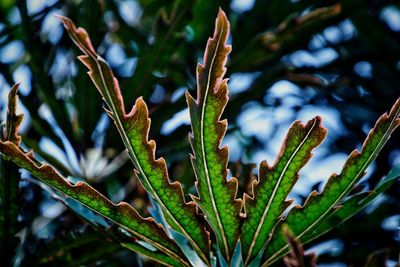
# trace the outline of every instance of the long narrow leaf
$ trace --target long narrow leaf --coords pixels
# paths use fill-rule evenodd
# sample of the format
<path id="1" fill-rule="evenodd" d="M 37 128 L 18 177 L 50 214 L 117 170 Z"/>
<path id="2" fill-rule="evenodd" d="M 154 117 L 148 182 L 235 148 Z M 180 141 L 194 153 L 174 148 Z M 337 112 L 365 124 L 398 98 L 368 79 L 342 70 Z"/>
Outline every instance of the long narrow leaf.
<path id="1" fill-rule="evenodd" d="M 0 151 L 7 159 L 11 160 L 19 166 L 25 169 L 41 181 L 61 192 L 67 196 L 74 199 L 101 215 L 113 221 L 131 233 L 136 237 L 148 243 L 180 262 L 184 266 L 189 266 L 188 262 L 177 244 L 172 240 L 168 236 L 164 229 L 151 218 L 142 218 L 133 207 L 127 203 L 121 202 L 116 205 L 114 204 L 104 196 L 89 185 L 83 182 L 79 182 L 75 184 L 70 183 L 67 179 L 63 177 L 51 166 L 47 164 L 41 164 L 35 159 L 32 152 L 28 153 L 24 153 L 20 148 L 10 141 L 0 142 Z"/>
<path id="2" fill-rule="evenodd" d="M 386 113 L 379 118 L 374 127 L 368 135 L 362 147 L 361 152 L 354 150 L 349 156 L 340 174 L 334 174 L 330 177 L 321 194 L 315 191 L 312 192 L 305 202 L 304 206 L 296 206 L 288 215 L 284 224 L 282 222 L 278 225 L 270 243 L 264 256 L 265 267 L 284 255 L 288 247 L 281 228 L 286 224 L 293 233 L 296 239 L 303 241 L 304 237 L 311 232 L 330 215 L 333 210 L 337 209 L 340 202 L 353 188 L 356 183 L 363 177 L 368 167 L 376 157 L 391 135 L 394 130 L 399 126 L 400 122 L 399 116 L 400 112 L 400 99 L 398 99 L 392 108 L 389 114 Z"/>
<path id="3" fill-rule="evenodd" d="M 142 256 L 144 256 L 154 261 L 164 265 L 167 266 L 181 266 L 181 263 L 174 258 L 170 257 L 166 254 L 158 250 L 154 251 L 145 247 L 141 245 L 136 242 L 131 242 L 129 243 L 121 243 L 122 246 L 137 253 Z"/>
<path id="4" fill-rule="evenodd" d="M 240 219 L 239 215 L 242 203 L 236 198 L 237 188 L 237 182 L 236 178 L 227 179 L 228 147 L 220 148 L 221 141 L 226 131 L 227 124 L 226 120 L 220 121 L 221 115 L 228 101 L 227 79 L 222 80 L 226 71 L 225 66 L 231 47 L 226 44 L 229 34 L 229 23 L 224 12 L 220 9 L 217 19 L 213 38 L 208 40 L 207 47 L 204 55 L 203 64 L 197 64 L 197 101 L 187 92 L 186 96 L 190 112 L 192 131 L 190 138 L 194 156 L 191 157 L 197 180 L 196 184 L 199 198 L 192 196 L 204 213 L 216 235 L 218 244 L 227 261 L 229 262 L 235 248 L 239 235 Z"/>
<path id="5" fill-rule="evenodd" d="M 262 162 L 260 166 L 259 176 L 259 180 L 253 183 L 253 198 L 245 194 L 245 202 L 246 218 L 242 226 L 241 233 L 242 231 L 241 240 L 246 261 L 246 263 L 250 262 L 263 248 L 269 238 L 274 227 L 279 220 L 281 215 L 291 202 L 284 201 L 298 179 L 300 170 L 308 161 L 312 155 L 312 150 L 320 144 L 324 139 L 327 133 L 326 129 L 321 126 L 321 118 L 318 116 L 303 126 L 298 120 L 290 128 L 274 165 L 271 168 L 266 161 Z"/>
<path id="6" fill-rule="evenodd" d="M 119 132 L 132 160 L 139 178 L 144 187 L 160 206 L 166 219 L 170 226 L 185 236 L 202 259 L 209 264 L 209 235 L 199 220 L 195 203 L 185 203 L 182 189 L 179 182 L 170 183 L 166 165 L 164 158 L 155 159 L 155 142 L 148 139 L 150 124 L 148 109 L 142 98 L 138 98 L 130 113 L 126 113 L 120 89 L 117 81 L 108 65 L 95 51 L 85 30 L 81 28 L 76 28 L 72 21 L 64 17 L 60 17 L 72 39 L 85 55 L 78 57 L 89 68 L 89 74 L 108 107 L 107 112 L 114 121 Z"/>
<path id="7" fill-rule="evenodd" d="M 344 201 L 344 202 L 339 204 L 339 208 L 335 210 L 327 217 L 325 221 L 320 224 L 314 231 L 307 235 L 303 237 L 304 244 L 313 240 L 320 236 L 329 231 L 341 223 L 342 223 L 363 209 L 396 182 L 400 176 L 400 166 L 397 166 L 386 176 L 382 179 L 374 189 L 374 190 L 361 193 L 355 195 Z"/>
<path id="8" fill-rule="evenodd" d="M 373 191 L 368 191 L 357 194 L 351 197 L 338 205 L 338 208 L 333 210 L 326 219 L 322 222 L 311 232 L 302 237 L 303 244 L 310 242 L 323 235 L 347 220 L 363 209 L 378 197 L 382 193 L 388 189 L 400 176 L 400 168 L 398 167 L 392 170 L 389 174 L 382 179 Z M 277 258 L 286 254 L 287 252 L 286 250 L 282 250 L 281 254 Z"/>

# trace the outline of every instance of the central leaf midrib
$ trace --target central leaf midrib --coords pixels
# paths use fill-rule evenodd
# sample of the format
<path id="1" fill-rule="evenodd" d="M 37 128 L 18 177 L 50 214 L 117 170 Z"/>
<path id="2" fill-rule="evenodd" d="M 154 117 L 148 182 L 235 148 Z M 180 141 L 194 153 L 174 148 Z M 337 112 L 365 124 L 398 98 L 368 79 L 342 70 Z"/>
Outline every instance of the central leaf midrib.
<path id="1" fill-rule="evenodd" d="M 379 142 L 362 167 L 355 177 L 356 177 L 343 192 L 333 203 L 320 217 L 304 230 L 298 235 L 294 239 L 299 239 L 326 216 L 334 206 L 336 206 L 339 201 L 347 194 L 348 189 L 352 187 L 357 181 L 357 177 L 359 177 L 365 171 L 371 160 L 377 153 L 377 151 L 381 148 L 382 142 L 387 141 L 386 138 L 388 133 L 390 132 L 394 122 L 396 121 L 398 116 L 399 116 L 400 110 L 399 108 L 394 116 L 394 118 L 390 123 L 382 138 Z M 265 263 L 269 263 L 274 261 L 272 261 L 275 257 L 275 255 L 277 255 L 282 251 L 288 247 L 288 243 L 276 252 L 269 258 L 270 260 Z M 361 156 L 361 151 L 360 154 Z"/>
<path id="2" fill-rule="evenodd" d="M 163 210 L 167 212 L 169 216 L 175 223 L 189 240 L 192 245 L 196 248 L 200 255 L 203 260 L 208 263 L 208 259 L 198 245 L 193 239 L 191 235 L 189 235 L 185 229 L 175 218 L 169 210 L 164 204 L 156 193 L 153 187 L 148 180 L 147 175 L 145 175 L 136 155 L 130 145 L 129 139 L 126 134 L 123 126 L 118 115 L 117 109 L 115 106 L 111 96 L 107 89 L 107 85 L 100 65 L 97 58 L 98 56 L 89 49 L 87 49 L 85 44 L 84 44 L 73 34 L 75 40 L 78 46 L 84 50 L 88 56 L 92 58 L 96 64 L 96 68 L 97 67 L 100 74 L 102 84 L 105 92 L 109 100 L 108 103 L 114 115 L 114 119 L 117 123 L 117 128 L 120 133 L 122 137 L 123 142 L 128 151 L 131 156 L 132 161 L 134 161 L 139 168 L 140 173 L 146 178 L 146 182 L 151 189 L 151 190 L 158 203 L 159 202 L 163 209 Z"/>
<path id="3" fill-rule="evenodd" d="M 105 217 L 116 223 L 126 230 L 133 233 L 141 238 L 145 241 L 150 242 L 148 243 L 153 244 L 161 250 L 164 251 L 169 254 L 175 255 L 179 262 L 187 264 L 180 256 L 173 251 L 171 250 L 167 247 L 163 245 L 156 245 L 160 243 L 158 243 L 142 234 L 136 231 L 130 227 L 128 227 L 120 222 L 116 221 L 116 220 L 111 218 L 111 217 L 104 214 L 101 214 Z M 81 203 L 83 204 L 83 205 L 92 210 L 96 212 L 99 212 L 92 208 L 90 207 L 86 204 Z"/>
<path id="4" fill-rule="evenodd" d="M 201 114 L 200 126 L 201 134 L 200 134 L 203 165 L 206 176 L 207 185 L 216 219 L 217 219 L 218 226 L 221 230 L 221 234 L 223 239 L 225 250 L 226 255 L 229 261 L 230 254 L 229 256 L 229 249 L 226 238 L 224 229 L 219 214 L 214 196 L 213 188 L 211 185 L 211 179 L 209 173 L 206 154 L 205 150 L 204 139 L 204 120 L 206 104 L 209 92 L 210 87 L 210 83 L 212 70 L 217 53 L 221 38 L 223 34 L 224 29 L 223 26 L 221 32 L 218 38 L 217 42 L 210 66 L 207 78 L 207 83 L 203 101 L 202 105 Z M 201 96 L 198 97 L 201 98 Z"/>
<path id="5" fill-rule="evenodd" d="M 172 218 L 185 234 L 192 242 L 190 243 L 197 245 L 193 240 L 190 235 L 188 235 L 184 228 L 178 223 L 174 217 L 166 207 L 156 193 L 152 185 L 148 181 L 147 175 L 145 175 L 136 155 L 130 144 L 129 139 L 124 130 L 123 125 L 119 118 L 117 110 L 110 94 L 108 90 L 107 91 L 107 86 L 105 80 L 100 64 L 98 62 L 97 58 L 93 58 L 95 57 L 89 53 L 89 54 L 96 63 L 96 65 L 100 74 L 101 80 L 103 84 L 104 91 L 109 99 L 108 103 L 114 114 L 114 118 L 118 125 L 117 129 L 118 129 L 122 137 L 123 142 L 125 146 L 128 150 L 130 155 L 133 157 L 137 164 L 139 170 L 142 175 L 146 177 L 146 181 L 148 185 L 151 189 L 158 201 L 164 208 Z"/>
<path id="6" fill-rule="evenodd" d="M 252 251 L 259 236 L 259 233 L 265 220 L 266 216 L 270 209 L 273 201 L 281 183 L 289 166 L 292 162 L 292 161 L 306 141 L 314 129 L 316 125 L 317 119 L 314 119 L 313 125 L 312 126 L 296 149 L 292 154 L 281 173 L 275 186 L 272 194 L 262 216 L 258 225 L 255 233 L 252 239 L 251 245 L 249 249 L 247 259 L 246 257 L 246 261 L 247 263 L 250 258 L 252 253 Z"/>
<path id="7" fill-rule="evenodd" d="M 193 239 L 187 232 L 185 229 L 177 220 L 173 215 L 169 209 L 160 198 L 156 192 L 153 186 L 150 182 L 146 174 L 145 174 L 137 157 L 134 150 L 131 147 L 129 142 L 128 141 L 128 145 L 124 144 L 131 149 L 127 149 L 130 150 L 129 154 L 131 154 L 135 161 L 141 175 L 145 178 L 144 180 L 149 188 L 151 189 L 152 193 L 153 196 L 160 205 L 162 207 L 163 211 L 167 212 L 169 216 L 173 221 L 181 230 L 186 237 L 190 240 L 192 245 L 196 247 L 196 249 L 199 253 L 201 258 L 207 262 L 208 262 L 208 260 L 202 250 Z M 125 131 L 123 131 L 124 135 L 124 136 L 123 140 L 125 138 L 130 139 L 125 135 Z"/>
<path id="8" fill-rule="evenodd" d="M 186 266 L 188 266 L 185 260 L 180 257 L 177 253 L 171 250 L 163 244 L 153 240 L 140 233 L 131 227 L 124 224 L 119 220 L 111 217 L 104 212 L 94 208 L 84 199 L 78 200 L 80 199 L 79 195 L 75 192 L 77 187 L 82 186 L 86 186 L 90 190 L 94 190 L 100 196 L 106 198 L 99 193 L 92 187 L 86 183 L 82 182 L 76 184 L 72 184 L 67 181 L 61 176 L 56 176 L 62 179 L 58 181 L 56 178 L 56 183 L 50 185 L 59 190 L 70 197 L 79 201 L 84 206 L 95 212 L 100 214 L 105 217 L 121 226 L 121 227 L 143 239 L 152 244 L 168 255 L 172 256 L 182 263 Z M 37 175 L 38 179 L 45 181 L 40 172 L 40 168 L 41 169 L 45 167 L 52 168 L 49 164 L 37 165 L 33 160 L 35 159 L 28 158 L 28 164 L 33 167 L 32 175 Z M 128 205 L 129 209 L 130 209 L 135 213 L 137 212 L 127 203 L 123 204 L 122 203 L 115 204 L 106 199 L 107 204 L 111 205 L 117 208 L 117 209 L 123 205 Z M 70 188 L 69 192 L 65 191 L 62 186 L 65 182 Z M 13 142 L 7 141 L 10 145 L 16 147 L 13 149 L 20 150 Z M 109 208 L 107 205 L 107 211 Z"/>

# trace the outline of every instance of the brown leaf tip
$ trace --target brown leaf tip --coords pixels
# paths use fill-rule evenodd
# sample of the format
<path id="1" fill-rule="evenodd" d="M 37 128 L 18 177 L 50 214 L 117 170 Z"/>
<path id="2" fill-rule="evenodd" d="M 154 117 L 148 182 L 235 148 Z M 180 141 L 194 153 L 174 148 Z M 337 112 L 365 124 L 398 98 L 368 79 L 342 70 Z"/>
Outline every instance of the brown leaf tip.
<path id="1" fill-rule="evenodd" d="M 230 25 L 225 12 L 221 9 L 223 8 L 219 8 L 219 11 L 216 19 L 216 23 L 217 27 L 216 28 L 216 32 L 221 27 L 225 29 L 226 29 L 226 36 L 227 35 L 228 35 L 227 33 L 229 33 Z"/>
<path id="2" fill-rule="evenodd" d="M 290 251 L 289 255 L 284 258 L 284 262 L 287 267 L 316 267 L 316 264 L 317 258 L 315 254 L 316 253 L 312 253 L 306 254 L 300 241 L 296 239 L 295 239 L 293 234 L 287 226 L 284 226 L 284 234 L 288 241 L 291 250 Z"/>
<path id="3" fill-rule="evenodd" d="M 67 17 L 61 15 L 55 14 L 56 18 L 58 18 L 63 24 L 65 28 L 71 36 L 72 39 L 76 44 L 83 52 L 88 54 L 92 56 L 94 56 L 97 54 L 92 44 L 88 34 L 85 29 L 81 28 L 82 27 L 77 28 L 73 22 L 72 20 Z"/>
<path id="4" fill-rule="evenodd" d="M 20 84 L 16 82 L 12 87 L 9 93 L 8 98 L 7 117 L 4 131 L 1 132 L 1 139 L 4 141 L 10 141 L 19 146 L 20 142 L 21 142 L 21 138 L 18 134 L 18 130 L 23 119 L 23 115 L 21 114 L 17 115 L 16 113 L 18 100 L 18 89 Z"/>

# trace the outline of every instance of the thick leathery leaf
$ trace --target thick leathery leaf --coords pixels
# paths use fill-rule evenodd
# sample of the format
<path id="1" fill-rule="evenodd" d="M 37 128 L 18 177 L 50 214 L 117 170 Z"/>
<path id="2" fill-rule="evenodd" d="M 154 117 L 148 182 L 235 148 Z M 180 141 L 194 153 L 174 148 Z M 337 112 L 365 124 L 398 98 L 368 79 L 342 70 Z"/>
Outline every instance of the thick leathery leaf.
<path id="1" fill-rule="evenodd" d="M 214 35 L 207 43 L 207 47 L 204 55 L 203 64 L 197 64 L 197 101 L 187 91 L 186 95 L 190 113 L 192 132 L 189 137 L 193 152 L 191 159 L 197 180 L 196 185 L 199 197 L 191 196 L 203 211 L 215 234 L 221 251 L 228 262 L 229 262 L 236 245 L 239 236 L 241 200 L 235 199 L 238 187 L 236 178 L 227 179 L 228 147 L 220 148 L 221 141 L 226 132 L 227 124 L 226 120 L 220 121 L 221 115 L 228 101 L 227 79 L 222 80 L 226 71 L 225 66 L 231 47 L 226 44 L 229 33 L 229 23 L 224 12 L 220 10 L 217 17 Z"/>
<path id="2" fill-rule="evenodd" d="M 179 182 L 170 183 L 168 175 L 166 163 L 163 158 L 155 159 L 155 142 L 148 139 L 150 124 L 148 109 L 142 98 L 138 98 L 130 113 L 126 114 L 120 89 L 117 81 L 108 65 L 101 57 L 97 55 L 91 43 L 87 32 L 81 28 L 77 29 L 73 23 L 68 18 L 60 17 L 74 42 L 82 51 L 85 55 L 78 57 L 88 67 L 90 76 L 108 106 L 107 112 L 114 121 L 135 167 L 136 173 L 144 187 L 160 206 L 167 221 L 171 227 L 185 236 L 202 259 L 208 264 L 209 262 L 209 234 L 199 220 L 195 203 L 185 203 L 182 189 Z"/>
<path id="3" fill-rule="evenodd" d="M 313 253 L 306 254 L 304 251 L 302 244 L 297 240 L 294 239 L 292 234 L 291 234 L 289 229 L 285 229 L 285 234 L 287 239 L 290 246 L 290 251 L 289 255 L 284 258 L 284 262 L 287 267 L 316 267 L 317 265 L 316 263 L 317 259 L 316 255 Z"/>
<path id="4" fill-rule="evenodd" d="M 251 262 L 254 258 L 263 248 L 269 238 L 274 227 L 279 220 L 281 215 L 291 202 L 285 200 L 298 179 L 300 170 L 308 161 L 312 156 L 312 150 L 320 144 L 326 136 L 327 130 L 321 126 L 321 118 L 318 116 L 303 126 L 298 120 L 291 126 L 288 132 L 279 154 L 273 166 L 269 166 L 265 160 L 260 164 L 259 177 L 258 181 L 253 181 L 253 198 L 245 194 L 245 205 L 246 217 L 241 229 L 242 234 L 241 239 L 244 255 L 247 263 Z"/>
<path id="5" fill-rule="evenodd" d="M 305 202 L 303 206 L 296 206 L 289 213 L 283 224 L 282 222 L 278 225 L 264 256 L 265 263 L 263 264 L 266 266 L 286 254 L 288 246 L 283 235 L 282 228 L 285 223 L 293 233 L 296 239 L 303 241 L 304 237 L 309 234 L 335 210 L 342 199 L 352 190 L 354 186 L 364 175 L 368 167 L 376 157 L 391 135 L 394 130 L 399 126 L 400 122 L 399 116 L 400 112 L 400 99 L 398 99 L 392 108 L 389 114 L 386 113 L 379 118 L 374 127 L 369 133 L 362 147 L 361 152 L 355 150 L 351 153 L 346 161 L 340 174 L 334 174 L 330 177 L 321 194 L 315 191 L 312 192 Z"/>
<path id="6" fill-rule="evenodd" d="M 4 158 L 0 157 L 0 252 L 2 263 L 7 266 L 12 265 L 12 261 L 18 241 L 15 236 L 18 231 L 19 199 L 19 183 L 20 179 L 19 168 L 12 162 Z M 16 114 L 16 107 L 18 99 L 17 94 L 19 85 L 15 84 L 12 88 L 8 96 L 8 105 L 6 122 L 3 130 L 1 127 L 0 139 L 3 141 L 9 141 L 19 146 L 21 139 L 17 133 L 19 127 L 24 116 Z"/>
<path id="7" fill-rule="evenodd" d="M 61 192 L 67 196 L 74 199 L 103 216 L 113 221 L 128 231 L 134 236 L 150 244 L 180 262 L 184 267 L 189 265 L 185 257 L 175 242 L 169 238 L 167 234 L 160 224 L 158 224 L 151 218 L 142 218 L 132 206 L 125 202 L 121 202 L 115 205 L 104 196 L 89 185 L 83 182 L 72 184 L 59 174 L 54 168 L 47 164 L 41 164 L 35 159 L 32 152 L 25 153 L 11 141 L 0 142 L 0 152 L 7 158 L 28 171 L 39 180 Z"/>

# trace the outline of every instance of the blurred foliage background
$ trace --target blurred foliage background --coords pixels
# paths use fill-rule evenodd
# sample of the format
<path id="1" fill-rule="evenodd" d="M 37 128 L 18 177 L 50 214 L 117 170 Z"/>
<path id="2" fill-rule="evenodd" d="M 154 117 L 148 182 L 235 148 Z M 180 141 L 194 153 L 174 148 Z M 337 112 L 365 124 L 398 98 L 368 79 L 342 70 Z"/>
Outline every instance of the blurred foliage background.
<path id="1" fill-rule="evenodd" d="M 400 93 L 400 2 L 392 0 L 313 1 L 309 0 L 221 0 L 217 1 L 195 0 L 47 0 L 1 0 L 0 5 L 0 107 L 3 120 L 5 116 L 7 94 L 12 84 L 21 82 L 19 111 L 26 113 L 21 131 L 25 146 L 33 149 L 41 159 L 50 163 L 73 181 L 83 180 L 91 184 L 115 202 L 128 201 L 147 216 L 149 200 L 134 175 L 118 133 L 102 109 L 101 98 L 76 57 L 79 53 L 54 15 L 59 14 L 70 17 L 75 23 L 88 31 L 95 46 L 110 64 L 119 80 L 128 108 L 141 95 L 149 105 L 152 119 L 151 138 L 156 139 L 158 156 L 164 156 L 168 163 L 171 178 L 183 182 L 185 193 L 194 192 L 194 178 L 189 159 L 190 148 L 187 137 L 190 127 L 184 92 L 196 89 L 195 71 L 197 62 L 201 61 L 207 39 L 212 34 L 215 17 L 220 6 L 226 12 L 231 23 L 231 41 L 233 48 L 228 64 L 230 101 L 224 115 L 230 123 L 224 143 L 230 146 L 230 173 L 240 179 L 239 197 L 247 191 L 248 183 L 257 173 L 256 165 L 262 158 L 273 162 L 288 128 L 295 119 L 308 120 L 319 113 L 323 118 L 323 125 L 329 129 L 328 137 L 305 169 L 292 197 L 300 205 L 312 189 L 321 189 L 331 172 L 339 172 L 347 156 L 355 147 L 359 148 L 367 133 L 379 116 L 390 108 Z M 1 257 L 11 266 L 129 266 L 153 265 L 104 238 L 109 224 L 41 184 L 22 171 L 18 200 L 20 209 L 16 226 L 18 234 L 9 247 L 12 253 Z M 317 252 L 320 266 L 362 266 L 371 253 L 387 255 L 386 265 L 396 266 L 400 248 L 400 184 L 397 183 L 373 205 L 317 242 L 305 247 Z M 397 131 L 369 171 L 358 190 L 365 190 L 374 185 L 395 166 L 400 164 L 400 136 Z M 80 217 L 91 218 L 92 224 L 87 223 Z"/>

